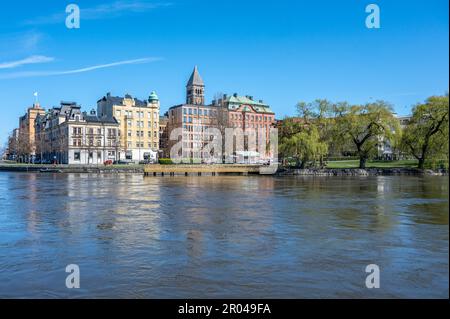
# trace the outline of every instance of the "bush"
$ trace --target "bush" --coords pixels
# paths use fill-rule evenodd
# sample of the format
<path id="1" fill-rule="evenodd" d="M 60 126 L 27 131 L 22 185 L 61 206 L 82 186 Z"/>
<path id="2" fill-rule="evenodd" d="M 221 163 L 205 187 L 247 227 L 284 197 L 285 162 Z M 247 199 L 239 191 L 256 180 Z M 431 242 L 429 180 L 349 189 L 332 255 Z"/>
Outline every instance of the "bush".
<path id="1" fill-rule="evenodd" d="M 169 165 L 173 164 L 172 160 L 169 158 L 160 158 L 159 160 L 159 164 L 164 165 Z"/>
<path id="2" fill-rule="evenodd" d="M 433 159 L 425 162 L 425 168 L 435 170 L 439 169 L 443 169 L 448 170 L 449 168 L 449 161 L 444 159 L 445 160 L 439 159 Z"/>

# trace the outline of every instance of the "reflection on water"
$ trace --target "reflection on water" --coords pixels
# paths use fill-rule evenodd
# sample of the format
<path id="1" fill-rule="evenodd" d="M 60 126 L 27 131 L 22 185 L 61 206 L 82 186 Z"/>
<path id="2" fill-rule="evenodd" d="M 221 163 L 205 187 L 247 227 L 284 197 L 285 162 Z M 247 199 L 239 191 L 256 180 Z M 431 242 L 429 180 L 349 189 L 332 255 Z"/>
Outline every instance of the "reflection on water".
<path id="1" fill-rule="evenodd" d="M 396 297 L 448 297 L 448 177 L 372 177 L 368 178 L 256 177 L 186 177 L 144 178 L 139 175 L 34 174 L 0 173 L 0 297 L 111 297 L 142 298 L 233 297 L 237 298 Z M 65 289 L 65 266 L 74 263 L 81 267 L 81 290 Z M 365 289 L 365 266 L 374 263 L 381 268 L 381 289 Z"/>

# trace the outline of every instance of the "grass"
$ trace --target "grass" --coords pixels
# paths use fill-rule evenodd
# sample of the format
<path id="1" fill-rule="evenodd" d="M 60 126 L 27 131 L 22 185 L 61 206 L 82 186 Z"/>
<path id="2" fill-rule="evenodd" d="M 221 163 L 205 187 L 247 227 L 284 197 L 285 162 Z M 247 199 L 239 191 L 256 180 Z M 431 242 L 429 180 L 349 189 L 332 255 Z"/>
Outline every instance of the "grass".
<path id="1" fill-rule="evenodd" d="M 414 160 L 401 160 L 397 161 L 366 161 L 366 168 L 418 168 L 418 161 Z M 359 168 L 359 160 L 346 160 L 342 161 L 329 161 L 327 164 L 327 168 L 337 169 L 342 168 Z"/>

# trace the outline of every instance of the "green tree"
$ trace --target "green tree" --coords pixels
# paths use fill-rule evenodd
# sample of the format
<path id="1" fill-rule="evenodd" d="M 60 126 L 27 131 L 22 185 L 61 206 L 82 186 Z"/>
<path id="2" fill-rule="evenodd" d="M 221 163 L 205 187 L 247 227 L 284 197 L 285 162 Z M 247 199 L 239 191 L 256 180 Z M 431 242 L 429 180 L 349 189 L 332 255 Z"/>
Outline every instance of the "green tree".
<path id="1" fill-rule="evenodd" d="M 440 159 L 445 156 L 448 162 L 449 117 L 449 94 L 442 96 L 434 96 L 427 99 L 425 103 L 416 105 L 413 109 L 413 114 L 411 120 L 404 130 L 402 141 L 402 149 L 416 158 L 419 162 L 419 169 L 423 169 L 426 160 Z"/>
<path id="2" fill-rule="evenodd" d="M 297 106 L 298 118 L 288 118 L 284 120 L 279 132 L 280 136 L 280 152 L 285 157 L 291 157 L 297 160 L 297 166 L 304 169 L 308 162 L 312 162 L 313 166 L 316 166 L 318 162 L 323 166 L 323 158 L 327 155 L 328 151 L 329 127 L 328 114 L 332 108 L 330 103 L 326 100 L 317 100 L 311 103 L 299 102 Z"/>
<path id="3" fill-rule="evenodd" d="M 344 145 L 349 142 L 354 151 L 359 157 L 359 167 L 363 170 L 366 166 L 366 160 L 377 155 L 378 147 L 384 140 L 389 140 L 394 147 L 397 144 L 401 133 L 399 123 L 392 113 L 392 107 L 387 103 L 382 101 L 361 105 L 350 105 L 346 102 L 335 104 L 336 122 L 335 133 L 337 138 L 341 140 L 341 144 Z"/>

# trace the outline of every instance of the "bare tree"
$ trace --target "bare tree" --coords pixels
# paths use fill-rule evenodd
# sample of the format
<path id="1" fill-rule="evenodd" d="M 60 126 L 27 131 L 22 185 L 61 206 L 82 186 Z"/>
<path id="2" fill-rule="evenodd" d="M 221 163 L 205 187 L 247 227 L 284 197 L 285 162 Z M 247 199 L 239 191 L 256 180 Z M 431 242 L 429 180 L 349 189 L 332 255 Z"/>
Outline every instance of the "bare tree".
<path id="1" fill-rule="evenodd" d="M 225 104 L 223 99 L 224 95 L 220 92 L 216 93 L 214 98 L 215 102 L 215 107 L 216 114 L 214 118 L 214 126 L 220 131 L 222 139 L 221 159 L 220 162 L 225 164 L 225 157 L 229 154 L 225 154 L 225 133 L 227 128 L 229 128 L 229 115 L 228 110 Z"/>

